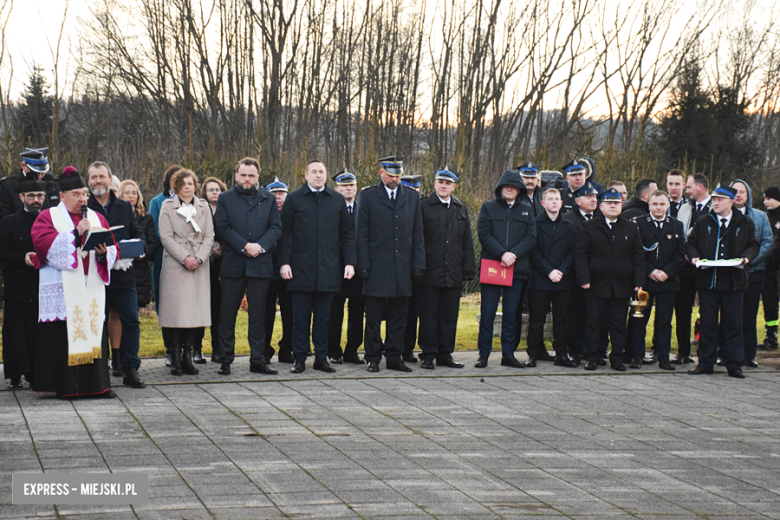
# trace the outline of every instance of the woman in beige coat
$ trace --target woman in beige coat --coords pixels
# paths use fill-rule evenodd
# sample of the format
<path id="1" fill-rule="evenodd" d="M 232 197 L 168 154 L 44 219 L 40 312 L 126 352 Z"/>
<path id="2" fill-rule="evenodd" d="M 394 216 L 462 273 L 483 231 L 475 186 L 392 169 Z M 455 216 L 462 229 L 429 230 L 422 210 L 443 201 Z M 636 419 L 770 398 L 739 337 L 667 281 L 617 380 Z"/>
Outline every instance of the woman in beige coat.
<path id="1" fill-rule="evenodd" d="M 198 339 L 198 328 L 211 325 L 209 257 L 214 240 L 214 230 L 211 213 L 206 202 L 195 196 L 198 186 L 197 176 L 190 170 L 182 169 L 171 178 L 171 188 L 177 196 L 163 202 L 159 218 L 159 234 L 164 250 L 160 281 L 160 307 L 158 311 L 158 320 L 160 327 L 167 329 L 171 339 L 171 374 L 178 375 L 185 373 L 195 376 L 199 372 L 193 365 L 191 356 Z"/>

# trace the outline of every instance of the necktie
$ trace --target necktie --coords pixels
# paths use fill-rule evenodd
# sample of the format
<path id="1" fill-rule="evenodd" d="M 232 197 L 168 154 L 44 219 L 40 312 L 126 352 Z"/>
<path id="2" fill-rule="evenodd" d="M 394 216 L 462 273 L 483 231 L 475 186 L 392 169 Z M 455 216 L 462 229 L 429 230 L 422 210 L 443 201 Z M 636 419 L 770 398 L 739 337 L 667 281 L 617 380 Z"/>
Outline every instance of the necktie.
<path id="1" fill-rule="evenodd" d="M 348 211 L 350 215 L 353 214 L 353 208 L 352 206 L 348 206 Z"/>
<path id="2" fill-rule="evenodd" d="M 727 222 L 727 219 L 725 218 L 721 218 L 721 231 L 725 231 Z"/>
<path id="3" fill-rule="evenodd" d="M 589 213 L 585 215 L 587 220 L 591 220 L 592 219 L 592 215 L 593 214 Z"/>
<path id="4" fill-rule="evenodd" d="M 662 229 L 662 221 L 660 221 L 654 220 L 655 224 L 657 229 Z"/>
<path id="5" fill-rule="evenodd" d="M 702 208 L 702 204 L 698 203 L 696 205 L 696 212 L 699 213 L 700 213 Z"/>

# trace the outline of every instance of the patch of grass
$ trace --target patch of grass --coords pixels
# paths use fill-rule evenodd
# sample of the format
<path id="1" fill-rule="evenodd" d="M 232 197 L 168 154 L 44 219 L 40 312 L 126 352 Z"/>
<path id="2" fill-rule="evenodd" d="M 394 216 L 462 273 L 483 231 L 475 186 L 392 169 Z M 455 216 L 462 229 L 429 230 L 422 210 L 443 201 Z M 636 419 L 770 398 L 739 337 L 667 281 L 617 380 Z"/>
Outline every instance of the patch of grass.
<path id="1" fill-rule="evenodd" d="M 478 327 L 476 316 L 480 311 L 480 296 L 478 292 L 462 297 L 460 309 L 456 345 L 456 351 L 477 351 Z M 139 357 L 162 357 L 165 353 L 161 332 L 157 322 L 157 316 L 152 306 L 140 310 L 141 331 Z M 240 310 L 237 317 L 236 328 L 236 354 L 249 354 L 249 347 L 247 339 L 248 316 L 246 311 Z M 757 358 L 773 368 L 780 368 L 780 354 L 775 352 L 759 351 Z M 276 350 L 281 337 L 281 318 L 277 317 L 272 336 L 272 344 Z M 207 326 L 203 342 L 203 353 L 211 355 L 211 331 Z M 764 321 L 762 308 L 760 307 L 756 326 L 759 334 L 759 342 L 763 340 Z M 654 315 L 652 315 L 647 328 L 646 343 L 649 347 L 652 340 Z M 672 338 L 672 351 L 677 352 L 677 341 L 673 331 Z M 342 333 L 342 342 L 346 337 L 346 320 L 345 318 Z M 698 308 L 694 308 L 692 319 L 692 331 Z M 500 349 L 498 338 L 494 338 L 494 348 Z M 521 350 L 526 348 L 526 342 L 524 337 L 520 345 Z M 549 337 L 547 343 L 548 350 L 552 348 Z M 0 356 L 2 353 L 2 341 L 0 337 Z M 0 313 L 0 323 L 2 320 L 2 313 Z"/>

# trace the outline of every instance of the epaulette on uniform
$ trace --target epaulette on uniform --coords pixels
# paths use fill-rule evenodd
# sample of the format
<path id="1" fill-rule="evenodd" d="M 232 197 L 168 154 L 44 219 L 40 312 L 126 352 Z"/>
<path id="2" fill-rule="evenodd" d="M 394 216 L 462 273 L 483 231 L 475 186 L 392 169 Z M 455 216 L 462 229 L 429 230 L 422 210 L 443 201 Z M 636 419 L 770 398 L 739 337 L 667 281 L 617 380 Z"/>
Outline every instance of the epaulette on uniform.
<path id="1" fill-rule="evenodd" d="M 370 185 L 366 186 L 362 188 L 361 187 L 361 191 L 367 190 L 376 186 L 377 185 Z"/>

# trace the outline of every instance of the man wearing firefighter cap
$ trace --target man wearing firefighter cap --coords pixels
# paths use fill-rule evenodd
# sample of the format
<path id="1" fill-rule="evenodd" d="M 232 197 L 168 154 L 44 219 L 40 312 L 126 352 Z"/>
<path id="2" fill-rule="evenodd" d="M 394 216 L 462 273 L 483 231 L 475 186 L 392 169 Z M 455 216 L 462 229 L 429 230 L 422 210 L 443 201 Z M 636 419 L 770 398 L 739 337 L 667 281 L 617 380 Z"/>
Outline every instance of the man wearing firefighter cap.
<path id="1" fill-rule="evenodd" d="M 51 174 L 48 156 L 48 148 L 25 148 L 21 155 L 20 172 L 8 176 L 0 181 L 0 219 L 23 209 L 23 204 L 19 197 L 18 186 L 20 182 L 27 180 L 27 173 L 37 174 L 37 179 L 45 183 L 44 191 L 46 195 L 41 210 L 58 205 L 60 190 L 55 177 Z"/>

